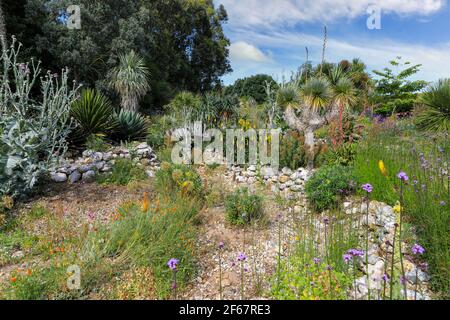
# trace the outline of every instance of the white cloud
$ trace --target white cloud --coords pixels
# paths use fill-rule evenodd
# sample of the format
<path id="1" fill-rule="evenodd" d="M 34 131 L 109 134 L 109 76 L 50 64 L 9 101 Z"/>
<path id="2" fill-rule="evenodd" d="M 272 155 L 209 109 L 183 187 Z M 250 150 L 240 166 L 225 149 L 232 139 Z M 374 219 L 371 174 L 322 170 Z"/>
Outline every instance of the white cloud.
<path id="1" fill-rule="evenodd" d="M 417 78 L 433 81 L 445 77 L 450 77 L 448 70 L 450 70 L 450 43 L 443 43 L 432 47 L 416 44 L 404 43 L 387 39 L 382 40 L 362 39 L 346 41 L 330 38 L 327 45 L 326 57 L 327 61 L 336 62 L 342 59 L 351 59 L 355 57 L 361 58 L 368 66 L 368 72 L 376 69 L 380 70 L 388 65 L 388 61 L 398 56 L 415 64 L 423 64 Z M 259 73 L 266 73 L 279 77 L 287 72 L 294 71 L 305 61 L 305 45 L 310 49 L 310 59 L 319 62 L 321 55 L 322 39 L 320 35 L 317 36 L 294 31 L 272 31 L 261 33 L 248 30 L 241 30 L 234 35 L 244 42 L 251 40 L 254 45 L 262 47 L 273 52 L 272 63 L 263 65 L 236 63 L 232 60 L 235 73 L 225 78 L 227 83 L 232 82 L 237 78 Z"/>
<path id="2" fill-rule="evenodd" d="M 303 22 L 318 22 L 325 23 L 335 21 L 336 19 L 347 18 L 351 19 L 368 13 L 366 11 L 369 6 L 374 5 L 379 6 L 384 13 L 395 13 L 401 15 L 409 15 L 414 14 L 422 16 L 427 16 L 436 12 L 444 7 L 446 0 L 274 0 L 216 0 L 216 2 L 224 5 L 228 12 L 230 17 L 230 21 L 233 25 L 250 26 L 291 25 Z"/>
<path id="3" fill-rule="evenodd" d="M 230 57 L 233 62 L 247 61 L 260 62 L 267 62 L 271 59 L 259 49 L 253 45 L 247 42 L 243 41 L 237 41 L 239 42 L 232 43 L 230 47 Z"/>

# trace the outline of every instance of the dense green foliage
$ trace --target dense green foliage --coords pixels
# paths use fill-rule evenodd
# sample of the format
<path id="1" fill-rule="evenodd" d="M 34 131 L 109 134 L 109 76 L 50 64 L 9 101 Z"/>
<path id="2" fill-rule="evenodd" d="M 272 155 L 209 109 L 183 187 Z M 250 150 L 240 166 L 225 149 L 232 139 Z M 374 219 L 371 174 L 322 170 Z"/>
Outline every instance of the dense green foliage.
<path id="1" fill-rule="evenodd" d="M 419 101 L 424 106 L 422 110 L 418 109 L 418 114 L 416 118 L 416 123 L 419 128 L 426 131 L 437 132 L 450 132 L 450 79 L 446 79 L 444 80 L 440 80 L 434 85 L 429 88 L 429 90 L 421 95 Z"/>
<path id="2" fill-rule="evenodd" d="M 262 203 L 263 200 L 261 196 L 256 194 L 251 194 L 248 188 L 242 188 L 235 191 L 226 197 L 225 202 L 226 214 L 226 218 L 228 222 L 234 225 L 244 225 L 254 221 L 262 218 L 263 214 L 263 210 Z"/>
<path id="3" fill-rule="evenodd" d="M 280 153 L 279 157 L 280 167 L 287 167 L 293 170 L 295 170 L 301 167 L 304 167 L 306 163 L 305 159 L 304 142 L 304 138 L 298 132 L 291 130 L 285 132 L 281 139 L 279 151 Z"/>
<path id="4" fill-rule="evenodd" d="M 167 162 L 163 162 L 161 165 L 161 169 L 156 174 L 156 187 L 161 193 L 171 197 L 173 197 L 181 194 L 184 197 L 190 197 L 196 199 L 202 199 L 204 195 L 204 192 L 201 178 L 194 168 L 184 165 L 173 165 Z"/>
<path id="5" fill-rule="evenodd" d="M 426 250 L 425 259 L 429 262 L 434 288 L 441 291 L 445 295 L 448 289 L 449 277 L 448 267 L 450 259 L 449 237 L 450 231 L 448 222 L 450 218 L 449 183 L 447 171 L 450 148 L 447 137 L 429 136 L 423 135 L 416 131 L 400 130 L 384 130 L 372 135 L 365 143 L 361 144 L 354 165 L 354 171 L 360 183 L 369 183 L 373 185 L 373 191 L 371 195 L 374 199 L 393 205 L 401 199 L 401 192 L 403 192 L 405 214 L 408 222 L 416 226 L 420 242 Z M 396 175 L 401 171 L 407 172 L 409 179 L 404 188 L 400 189 L 400 181 Z M 385 176 L 380 172 L 378 163 L 381 159 L 384 163 L 388 174 Z"/>
<path id="6" fill-rule="evenodd" d="M 44 67 L 53 71 L 57 71 L 66 66 L 70 66 L 72 76 L 78 81 L 90 86 L 105 88 L 108 71 L 117 65 L 119 55 L 133 50 L 141 55 L 146 62 L 152 76 L 150 80 L 151 93 L 146 100 L 145 104 L 159 107 L 165 104 L 173 91 L 185 89 L 196 92 L 210 90 L 220 83 L 220 77 L 231 70 L 228 58 L 228 49 L 229 41 L 223 33 L 222 26 L 228 19 L 224 6 L 214 7 L 213 0 L 199 1 L 170 0 L 158 1 L 129 1 L 121 0 L 101 1 L 81 0 L 75 3 L 81 7 L 82 28 L 78 30 L 68 30 L 64 23 L 67 16 L 60 15 L 72 2 L 68 0 L 19 0 L 9 2 L 5 5 L 7 30 L 9 35 L 15 34 L 27 49 L 23 54 L 41 59 Z"/>
<path id="7" fill-rule="evenodd" d="M 147 177 L 147 175 L 144 169 L 133 162 L 132 160 L 123 158 L 118 158 L 115 162 L 110 173 L 106 173 L 98 176 L 97 181 L 102 184 L 126 185 L 132 181 L 136 181 L 143 180 Z"/>
<path id="8" fill-rule="evenodd" d="M 111 133 L 114 140 L 119 141 L 132 141 L 142 139 L 146 137 L 147 133 L 148 126 L 148 122 L 146 118 L 137 112 L 121 110 L 119 113 L 114 113 L 115 130 Z"/>
<path id="9" fill-rule="evenodd" d="M 71 112 L 72 117 L 76 120 L 76 127 L 71 135 L 71 140 L 74 142 L 83 142 L 91 135 L 106 135 L 115 130 L 115 124 L 113 116 L 113 108 L 109 100 L 101 93 L 91 89 L 86 89 L 81 92 L 80 98 L 75 101 L 72 105 Z"/>
<path id="10" fill-rule="evenodd" d="M 68 84 L 68 71 L 63 69 L 60 79 L 51 74 L 41 75 L 40 63 L 17 63 L 20 52 L 20 47 L 14 40 L 9 48 L 2 48 L 0 63 L 2 70 L 0 86 L 0 151 L 0 194 L 9 194 L 15 196 L 24 195 L 32 191 L 35 186 L 48 172 L 49 168 L 57 163 L 64 154 L 67 148 L 67 138 L 73 126 L 70 116 L 70 107 L 75 98 L 77 87 L 70 88 Z M 40 92 L 40 98 L 35 100 L 32 95 L 33 90 Z"/>
<path id="11" fill-rule="evenodd" d="M 268 75 L 262 74 L 253 76 L 242 79 L 239 79 L 232 85 L 226 88 L 226 93 L 236 94 L 240 97 L 252 98 L 259 104 L 265 103 L 267 98 L 266 89 L 266 85 L 268 84 L 276 90 L 278 87 L 278 85 L 272 77 Z"/>
<path id="12" fill-rule="evenodd" d="M 347 167 L 340 166 L 325 166 L 318 169 L 310 179 L 306 183 L 305 189 L 307 197 L 314 209 L 320 212 L 326 209 L 330 209 L 336 206 L 342 197 L 354 190 L 356 178 L 355 180 L 352 170 Z"/>
<path id="13" fill-rule="evenodd" d="M 383 115 L 390 115 L 394 113 L 410 112 L 413 108 L 419 91 L 426 87 L 427 83 L 421 80 L 413 81 L 407 79 L 419 72 L 421 65 L 414 65 L 410 66 L 410 62 L 401 63 L 401 57 L 396 57 L 398 58 L 389 62 L 392 67 L 397 68 L 401 67 L 405 69 L 395 72 L 391 69 L 386 67 L 383 71 L 374 71 L 375 74 L 380 77 L 376 82 L 375 94 L 371 97 L 372 103 L 376 105 L 375 113 Z"/>

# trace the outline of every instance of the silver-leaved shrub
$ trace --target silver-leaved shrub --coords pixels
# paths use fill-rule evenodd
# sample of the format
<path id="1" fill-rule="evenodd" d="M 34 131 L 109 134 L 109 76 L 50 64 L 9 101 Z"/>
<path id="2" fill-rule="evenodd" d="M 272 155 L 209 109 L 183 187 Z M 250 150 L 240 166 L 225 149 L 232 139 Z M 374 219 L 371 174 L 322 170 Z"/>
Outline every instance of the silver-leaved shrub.
<path id="1" fill-rule="evenodd" d="M 0 194 L 8 194 L 16 197 L 29 193 L 40 179 L 46 175 L 53 166 L 57 164 L 67 149 L 67 136 L 73 128 L 73 122 L 69 113 L 70 107 L 76 96 L 78 88 L 74 85 L 69 88 L 68 81 L 68 70 L 63 70 L 60 76 L 49 72 L 44 75 L 41 74 L 40 62 L 31 61 L 26 63 L 18 61 L 21 46 L 13 36 L 10 47 L 2 40 L 2 49 L 0 63 Z"/>

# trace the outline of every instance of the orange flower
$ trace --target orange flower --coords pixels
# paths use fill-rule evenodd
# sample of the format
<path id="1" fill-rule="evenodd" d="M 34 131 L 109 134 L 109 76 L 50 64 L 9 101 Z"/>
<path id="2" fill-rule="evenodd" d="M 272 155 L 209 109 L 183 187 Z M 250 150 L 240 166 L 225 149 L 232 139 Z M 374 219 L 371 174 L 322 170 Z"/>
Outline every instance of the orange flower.
<path id="1" fill-rule="evenodd" d="M 149 206 L 148 193 L 146 192 L 145 191 L 143 195 L 144 197 L 142 205 L 142 210 L 143 212 L 147 212 L 149 208 Z"/>
<path id="2" fill-rule="evenodd" d="M 11 277 L 10 279 L 11 283 L 15 283 L 17 281 L 17 277 Z"/>
<path id="3" fill-rule="evenodd" d="M 51 247 L 49 251 L 50 255 L 53 255 L 55 253 L 53 249 Z"/>
<path id="4" fill-rule="evenodd" d="M 32 270 L 30 269 L 27 270 L 27 275 L 30 276 L 32 275 Z"/>

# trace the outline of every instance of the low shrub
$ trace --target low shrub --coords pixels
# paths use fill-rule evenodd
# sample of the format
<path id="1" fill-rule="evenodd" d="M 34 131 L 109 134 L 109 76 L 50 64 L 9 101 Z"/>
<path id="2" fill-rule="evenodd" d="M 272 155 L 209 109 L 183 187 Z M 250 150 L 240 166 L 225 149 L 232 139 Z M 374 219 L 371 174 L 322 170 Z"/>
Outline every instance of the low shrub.
<path id="1" fill-rule="evenodd" d="M 92 135 L 105 134 L 112 132 L 115 128 L 116 123 L 113 117 L 113 112 L 114 110 L 109 100 L 101 93 L 91 89 L 86 89 L 81 92 L 80 98 L 73 103 L 71 107 L 71 115 L 76 121 L 77 126 L 70 136 L 71 142 L 76 144 L 85 142 L 87 138 Z"/>
<path id="2" fill-rule="evenodd" d="M 90 264 L 92 269 L 106 259 L 113 259 L 123 267 L 127 266 L 144 267 L 150 267 L 155 284 L 157 298 L 169 298 L 172 288 L 173 273 L 167 266 L 168 259 L 175 258 L 180 261 L 177 268 L 177 287 L 181 290 L 191 280 L 195 270 L 195 244 L 197 233 L 195 226 L 196 217 L 199 210 L 198 201 L 182 197 L 168 198 L 165 194 L 161 194 L 154 203 L 150 204 L 147 210 L 143 210 L 142 206 L 135 204 L 125 206 L 119 209 L 119 215 L 113 223 L 100 229 L 95 233 L 91 233 L 84 248 L 83 256 L 90 257 L 95 263 Z"/>
<path id="3" fill-rule="evenodd" d="M 157 190 L 162 194 L 173 196 L 177 196 L 181 194 L 184 197 L 203 198 L 204 192 L 201 177 L 192 167 L 185 165 L 174 165 L 164 161 L 161 165 L 161 170 L 157 171 L 156 176 L 156 181 L 155 185 Z"/>
<path id="4" fill-rule="evenodd" d="M 119 113 L 114 114 L 114 117 L 116 124 L 115 130 L 112 134 L 112 138 L 117 141 L 135 141 L 143 139 L 146 137 L 148 128 L 148 123 L 146 118 L 137 112 L 121 110 Z"/>
<path id="5" fill-rule="evenodd" d="M 280 153 L 279 159 L 281 167 L 287 167 L 293 170 L 295 170 L 300 167 L 304 167 L 306 163 L 305 157 L 304 144 L 304 138 L 301 134 L 294 130 L 290 130 L 285 133 L 281 139 L 279 151 Z"/>
<path id="6" fill-rule="evenodd" d="M 104 140 L 103 135 L 95 134 L 90 134 L 92 135 L 88 136 L 85 144 L 86 149 L 89 150 L 100 152 L 104 152 L 108 150 L 111 146 Z"/>
<path id="7" fill-rule="evenodd" d="M 341 198 L 354 190 L 356 180 L 352 171 L 352 170 L 347 167 L 336 165 L 338 166 L 325 166 L 316 171 L 313 175 L 307 182 L 305 187 L 306 195 L 314 209 L 319 212 L 336 206 Z"/>
<path id="8" fill-rule="evenodd" d="M 147 177 L 145 170 L 129 159 L 122 158 L 118 158 L 115 162 L 110 173 L 101 174 L 97 176 L 97 182 L 101 184 L 126 185 L 133 181 L 138 181 L 145 180 Z"/>
<path id="9" fill-rule="evenodd" d="M 371 198 L 393 205 L 401 199 L 401 191 L 403 192 L 404 222 L 414 225 L 421 245 L 425 248 L 424 258 L 429 264 L 433 289 L 448 297 L 448 285 L 450 281 L 450 276 L 448 269 L 450 258 L 450 231 L 448 221 L 450 221 L 450 211 L 448 169 L 448 160 L 450 156 L 450 146 L 446 136 L 424 134 L 416 131 L 401 131 L 385 130 L 371 136 L 359 146 L 358 154 L 354 163 L 354 170 L 359 184 L 370 183 L 373 187 Z M 400 181 L 396 175 L 403 170 L 410 178 L 400 189 Z M 379 161 L 383 161 L 385 170 L 384 175 L 380 169 Z"/>
<path id="10" fill-rule="evenodd" d="M 255 194 L 251 194 L 247 188 L 238 189 L 231 194 L 226 197 L 225 202 L 226 214 L 226 218 L 228 222 L 234 225 L 244 225 L 249 223 L 252 221 L 260 219 L 263 215 L 263 209 L 262 205 L 263 199 L 261 196 Z"/>
<path id="11" fill-rule="evenodd" d="M 305 259 L 298 255 L 293 255 L 288 261 L 284 261 L 280 266 L 281 270 L 273 280 L 271 292 L 273 298 L 277 300 L 347 300 L 347 291 L 351 288 L 352 282 L 352 277 L 346 273 L 335 270 L 335 268 L 325 263 L 315 263 L 312 261 L 305 263 Z"/>

